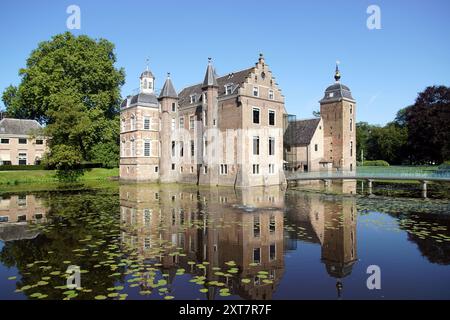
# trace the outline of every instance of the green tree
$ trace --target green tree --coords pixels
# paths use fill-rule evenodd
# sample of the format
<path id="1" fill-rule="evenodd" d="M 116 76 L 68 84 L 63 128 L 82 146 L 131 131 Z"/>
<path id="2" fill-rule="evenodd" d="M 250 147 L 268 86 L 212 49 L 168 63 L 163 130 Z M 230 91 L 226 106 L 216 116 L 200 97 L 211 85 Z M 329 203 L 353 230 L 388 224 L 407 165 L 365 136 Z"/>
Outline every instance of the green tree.
<path id="1" fill-rule="evenodd" d="M 423 92 L 419 93 L 414 105 L 406 109 L 405 116 L 406 127 L 408 128 L 408 142 L 414 163 L 425 163 L 432 162 L 441 163 L 446 160 L 450 159 L 450 87 L 442 86 L 432 86 L 426 88 Z"/>
<path id="2" fill-rule="evenodd" d="M 367 144 L 368 154 L 371 160 L 384 160 L 391 164 L 401 164 L 406 159 L 406 149 L 408 134 L 406 128 L 398 126 L 395 122 L 392 122 L 383 127 L 373 127 L 367 140 Z"/>
<path id="3" fill-rule="evenodd" d="M 356 145 L 357 159 L 358 161 L 362 161 L 361 155 L 363 150 L 364 155 L 364 159 L 371 159 L 370 154 L 368 154 L 368 151 L 367 142 L 370 136 L 373 126 L 368 124 L 367 122 L 359 122 L 357 123 L 356 124 Z"/>
<path id="4" fill-rule="evenodd" d="M 19 75 L 23 78 L 18 87 L 10 86 L 3 93 L 2 98 L 7 110 L 8 115 L 14 117 L 35 119 L 46 125 L 45 132 L 51 139 L 49 144 L 51 151 L 47 159 L 52 162 L 51 157 L 55 156 L 61 151 L 55 146 L 64 145 L 74 152 L 79 153 L 82 161 L 90 161 L 102 159 L 108 159 L 103 165 L 112 166 L 111 160 L 118 159 L 119 141 L 119 121 L 118 117 L 120 102 L 120 88 L 124 82 L 124 70 L 115 68 L 116 58 L 113 44 L 105 39 L 94 40 L 84 35 L 77 37 L 68 32 L 53 37 L 50 41 L 41 42 L 27 60 L 26 68 L 20 70 Z M 101 151 L 101 155 L 96 155 L 96 151 Z"/>

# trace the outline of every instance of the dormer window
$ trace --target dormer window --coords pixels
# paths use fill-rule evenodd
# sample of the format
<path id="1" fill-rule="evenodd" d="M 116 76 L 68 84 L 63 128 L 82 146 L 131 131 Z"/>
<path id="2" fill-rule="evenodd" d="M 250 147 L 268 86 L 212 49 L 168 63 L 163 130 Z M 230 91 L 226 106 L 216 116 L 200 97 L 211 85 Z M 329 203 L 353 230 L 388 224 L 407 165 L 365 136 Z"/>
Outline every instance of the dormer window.
<path id="1" fill-rule="evenodd" d="M 253 95 L 254 97 L 258 97 L 259 95 L 259 89 L 256 85 L 254 88 L 253 86 Z"/>
<path id="2" fill-rule="evenodd" d="M 190 103 L 192 104 L 196 102 L 196 96 L 197 95 L 193 94 L 191 95 L 190 96 Z"/>
<path id="3" fill-rule="evenodd" d="M 226 95 L 228 95 L 232 94 L 233 85 L 231 84 L 227 84 L 225 87 L 225 91 Z"/>
<path id="4" fill-rule="evenodd" d="M 271 100 L 274 100 L 274 91 L 273 90 L 269 90 L 268 98 Z"/>
<path id="5" fill-rule="evenodd" d="M 328 95 L 329 99 L 330 98 L 334 97 L 334 92 L 330 92 Z"/>

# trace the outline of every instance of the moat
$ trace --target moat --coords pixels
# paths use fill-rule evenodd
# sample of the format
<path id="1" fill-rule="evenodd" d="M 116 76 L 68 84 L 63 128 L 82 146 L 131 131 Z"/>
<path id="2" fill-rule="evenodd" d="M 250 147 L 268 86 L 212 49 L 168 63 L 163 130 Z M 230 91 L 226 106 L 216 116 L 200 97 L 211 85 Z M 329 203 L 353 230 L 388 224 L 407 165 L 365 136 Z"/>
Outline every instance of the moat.
<path id="1" fill-rule="evenodd" d="M 112 183 L 109 187 L 31 192 L 2 193 L 0 200 L 0 299 L 295 299 L 450 299 L 450 199 L 391 198 L 350 194 L 327 194 L 304 190 L 282 189 L 278 187 L 242 189 L 224 188 L 207 188 L 184 185 L 120 185 Z M 369 290 L 367 286 L 368 266 L 377 265 L 381 271 L 381 289 Z M 66 287 L 68 266 L 80 266 L 81 289 L 71 289 Z"/>

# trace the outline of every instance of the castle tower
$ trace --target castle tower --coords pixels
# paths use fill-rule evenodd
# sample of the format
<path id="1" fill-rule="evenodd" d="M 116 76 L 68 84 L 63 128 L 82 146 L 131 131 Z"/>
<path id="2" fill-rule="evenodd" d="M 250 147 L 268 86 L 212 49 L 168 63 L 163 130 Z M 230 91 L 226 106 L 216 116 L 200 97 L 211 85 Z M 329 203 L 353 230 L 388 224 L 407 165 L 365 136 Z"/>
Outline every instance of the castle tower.
<path id="1" fill-rule="evenodd" d="M 181 141 L 177 141 L 172 133 L 174 134 L 178 109 L 178 96 L 170 78 L 170 73 L 168 73 L 167 78 L 158 99 L 160 104 L 161 120 L 160 143 L 161 147 L 160 162 L 160 182 L 176 182 L 178 171 L 176 167 L 179 163 L 177 149 L 181 148 Z"/>
<path id="2" fill-rule="evenodd" d="M 120 113 L 121 122 L 120 141 L 120 179 L 130 181 L 147 181 L 156 182 L 159 178 L 159 111 L 158 100 L 154 93 L 155 78 L 147 66 L 146 70 L 140 75 L 140 92 L 134 96 L 130 96 L 122 101 Z"/>
<path id="3" fill-rule="evenodd" d="M 355 171 L 356 165 L 356 130 L 355 126 L 356 112 L 356 102 L 353 98 L 350 89 L 340 82 L 341 76 L 337 63 L 335 74 L 335 83 L 326 89 L 324 97 L 320 102 L 320 113 L 323 121 L 324 131 L 324 158 L 333 163 L 333 168 L 342 171 Z"/>
<path id="4" fill-rule="evenodd" d="M 218 167 L 217 162 L 213 158 L 217 151 L 212 149 L 218 147 L 213 140 L 219 138 L 214 136 L 218 131 L 219 126 L 218 121 L 218 88 L 219 88 L 215 71 L 210 58 L 208 58 L 208 64 L 204 79 L 202 86 L 203 96 L 203 115 L 200 117 L 203 118 L 203 130 L 207 132 L 205 136 L 206 142 L 203 142 L 203 137 L 200 141 L 198 151 L 199 153 L 204 155 L 206 159 L 203 159 L 203 170 L 207 170 L 207 176 L 210 180 L 205 184 L 218 185 Z"/>

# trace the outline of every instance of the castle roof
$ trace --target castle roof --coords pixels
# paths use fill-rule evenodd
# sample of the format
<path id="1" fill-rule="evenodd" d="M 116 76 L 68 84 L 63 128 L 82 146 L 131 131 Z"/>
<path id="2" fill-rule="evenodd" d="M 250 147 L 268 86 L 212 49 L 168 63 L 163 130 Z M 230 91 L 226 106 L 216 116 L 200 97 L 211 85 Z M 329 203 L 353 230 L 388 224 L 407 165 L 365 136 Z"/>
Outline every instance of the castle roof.
<path id="1" fill-rule="evenodd" d="M 5 118 L 0 121 L 0 134 L 28 135 L 31 134 L 33 131 L 42 129 L 42 126 L 35 120 L 23 119 Z"/>
<path id="2" fill-rule="evenodd" d="M 170 74 L 168 74 L 168 76 L 166 80 L 159 96 L 159 98 L 163 98 L 167 97 L 172 98 L 178 98 L 178 96 L 172 82 L 170 78 Z"/>
<path id="3" fill-rule="evenodd" d="M 140 106 L 147 107 L 151 107 L 158 108 L 158 102 L 157 98 L 154 94 L 150 94 L 144 93 L 140 93 L 129 97 L 123 100 L 121 105 L 121 109 L 138 105 Z"/>
<path id="4" fill-rule="evenodd" d="M 346 86 L 342 84 L 338 82 L 330 86 L 325 90 L 325 94 L 322 100 L 320 100 L 320 103 L 323 103 L 339 101 L 344 98 L 345 99 L 350 100 L 354 102 L 350 89 Z"/>
<path id="5" fill-rule="evenodd" d="M 254 67 L 230 73 L 224 76 L 216 78 L 218 89 L 218 93 L 219 97 L 225 95 L 225 86 L 229 84 L 232 85 L 232 93 L 236 92 L 237 89 L 242 86 L 245 81 L 250 74 L 254 69 Z M 195 85 L 184 88 L 179 94 L 179 103 L 180 107 L 185 106 L 190 104 L 190 96 L 195 94 L 198 98 L 198 101 L 201 101 L 204 83 L 200 83 Z"/>
<path id="6" fill-rule="evenodd" d="M 288 126 L 284 135 L 284 144 L 288 146 L 300 146 L 309 145 L 314 134 L 320 121 L 320 118 L 313 118 L 315 119 L 300 120 L 289 122 Z"/>

